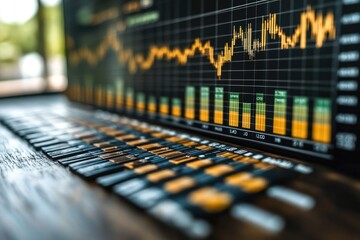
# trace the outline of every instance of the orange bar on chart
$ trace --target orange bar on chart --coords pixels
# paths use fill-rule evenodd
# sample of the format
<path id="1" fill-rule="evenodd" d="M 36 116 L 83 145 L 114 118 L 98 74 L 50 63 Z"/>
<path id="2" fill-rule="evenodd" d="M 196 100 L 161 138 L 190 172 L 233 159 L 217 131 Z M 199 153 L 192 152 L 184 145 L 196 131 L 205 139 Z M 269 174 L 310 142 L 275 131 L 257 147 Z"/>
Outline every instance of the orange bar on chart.
<path id="1" fill-rule="evenodd" d="M 127 88 L 126 95 L 126 107 L 128 111 L 132 111 L 134 106 L 134 92 L 133 88 L 129 88 L 131 87 Z"/>
<path id="2" fill-rule="evenodd" d="M 154 96 L 150 96 L 148 102 L 148 112 L 152 114 L 156 113 L 157 109 L 156 104 L 156 98 Z"/>
<path id="3" fill-rule="evenodd" d="M 313 140 L 323 143 L 330 143 L 331 139 L 331 103 L 329 99 L 320 98 L 315 100 L 314 110 L 313 117 Z"/>
<path id="4" fill-rule="evenodd" d="M 177 98 L 173 98 L 172 103 L 172 115 L 176 117 L 181 117 L 181 99 Z"/>
<path id="5" fill-rule="evenodd" d="M 209 100 L 210 94 L 209 87 L 201 87 L 200 92 L 201 96 L 200 97 L 200 118 L 199 116 L 200 121 L 207 122 L 209 121 Z"/>
<path id="6" fill-rule="evenodd" d="M 257 93 L 256 96 L 256 106 L 255 125 L 255 130 L 260 131 L 265 131 L 266 127 L 266 104 L 264 100 L 264 94 L 262 93 Z"/>
<path id="7" fill-rule="evenodd" d="M 250 129 L 251 125 L 251 103 L 243 103 L 242 118 L 242 128 Z"/>
<path id="8" fill-rule="evenodd" d="M 168 99 L 167 97 L 161 97 L 160 100 L 160 113 L 164 115 L 168 115 L 169 114 L 169 110 Z"/>
<path id="9" fill-rule="evenodd" d="M 286 91 L 276 90 L 275 93 L 274 104 L 274 108 L 273 127 L 273 133 L 283 135 L 287 134 L 286 133 L 286 109 L 287 101 L 286 96 L 287 98 L 287 93 Z"/>
<path id="10" fill-rule="evenodd" d="M 214 123 L 219 124 L 223 124 L 223 88 L 217 87 L 215 89 L 215 101 L 214 118 Z"/>
<path id="11" fill-rule="evenodd" d="M 229 126 L 238 127 L 239 125 L 239 94 L 237 93 L 230 93 L 229 113 Z"/>
<path id="12" fill-rule="evenodd" d="M 308 136 L 308 98 L 306 97 L 294 97 L 293 107 L 292 116 L 293 114 L 292 121 L 292 137 L 303 139 L 306 139 Z"/>
<path id="13" fill-rule="evenodd" d="M 195 117 L 195 88 L 192 86 L 188 86 L 187 88 L 186 86 L 186 90 L 185 95 L 186 93 L 185 100 L 185 117 L 188 119 L 194 119 Z"/>

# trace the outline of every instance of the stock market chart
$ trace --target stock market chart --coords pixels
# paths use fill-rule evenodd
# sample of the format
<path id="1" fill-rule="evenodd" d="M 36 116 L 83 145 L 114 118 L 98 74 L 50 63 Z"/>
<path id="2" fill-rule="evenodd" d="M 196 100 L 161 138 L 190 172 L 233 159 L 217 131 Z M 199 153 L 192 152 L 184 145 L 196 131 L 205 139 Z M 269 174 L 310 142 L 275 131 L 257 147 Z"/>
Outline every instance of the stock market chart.
<path id="1" fill-rule="evenodd" d="M 119 113 L 160 122 L 185 129 L 218 137 L 227 141 L 311 156 L 315 158 L 332 159 L 336 156 L 348 156 L 357 151 L 357 137 L 359 133 L 358 114 L 358 98 L 360 26 L 359 0 L 303 0 L 299 1 L 269 0 L 228 1 L 186 0 L 181 1 L 169 0 L 131 0 L 127 1 L 65 1 L 69 83 L 68 96 L 72 99 Z"/>

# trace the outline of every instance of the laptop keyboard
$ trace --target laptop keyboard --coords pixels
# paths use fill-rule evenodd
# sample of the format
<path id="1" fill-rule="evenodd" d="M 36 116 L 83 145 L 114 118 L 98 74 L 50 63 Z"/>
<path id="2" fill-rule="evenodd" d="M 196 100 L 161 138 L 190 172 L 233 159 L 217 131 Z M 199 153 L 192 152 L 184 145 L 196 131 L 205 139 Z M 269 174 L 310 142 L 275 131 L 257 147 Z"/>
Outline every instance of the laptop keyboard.
<path id="1" fill-rule="evenodd" d="M 211 222 L 214 216 L 222 214 L 228 214 L 239 208 L 239 203 L 244 205 L 259 197 L 272 185 L 280 185 L 299 174 L 299 170 L 307 168 L 283 167 L 270 164 L 272 158 L 261 152 L 256 152 L 180 133 L 135 120 L 104 113 L 100 113 L 95 116 L 80 113 L 65 115 L 32 113 L 3 118 L 3 123 L 15 133 L 27 141 L 36 149 L 43 152 L 46 156 L 62 165 L 87 180 L 92 181 L 129 201 L 161 221 L 177 229 L 192 237 L 207 237 L 211 232 Z"/>

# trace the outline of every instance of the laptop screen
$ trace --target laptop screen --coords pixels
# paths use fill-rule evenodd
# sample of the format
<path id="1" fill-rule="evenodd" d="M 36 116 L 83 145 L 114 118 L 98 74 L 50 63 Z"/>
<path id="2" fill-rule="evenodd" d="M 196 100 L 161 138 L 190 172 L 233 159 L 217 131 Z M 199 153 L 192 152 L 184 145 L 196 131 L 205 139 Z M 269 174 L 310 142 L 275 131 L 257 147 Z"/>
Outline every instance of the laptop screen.
<path id="1" fill-rule="evenodd" d="M 158 122 L 230 142 L 309 159 L 336 160 L 341 161 L 356 160 L 355 153 L 359 151 L 358 137 L 360 132 L 358 99 L 360 26 L 359 0 L 311 0 L 297 1 L 275 0 L 268 1 L 256 0 L 238 1 L 182 0 L 78 1 L 64 0 L 69 89 L 68 94 L 70 99 L 131 116 Z"/>

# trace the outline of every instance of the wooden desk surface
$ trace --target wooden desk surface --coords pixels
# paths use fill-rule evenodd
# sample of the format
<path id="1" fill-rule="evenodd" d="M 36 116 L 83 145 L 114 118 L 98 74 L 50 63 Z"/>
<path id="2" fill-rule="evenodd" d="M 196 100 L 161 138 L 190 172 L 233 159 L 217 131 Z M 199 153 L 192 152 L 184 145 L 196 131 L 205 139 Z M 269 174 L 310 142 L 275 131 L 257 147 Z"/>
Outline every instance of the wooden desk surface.
<path id="1" fill-rule="evenodd" d="M 168 228 L 149 217 L 145 213 L 112 194 L 107 192 L 99 187 L 83 180 L 56 163 L 49 160 L 40 153 L 36 152 L 23 141 L 0 124 L 0 239 L 178 239 L 182 238 L 178 233 Z M 360 182 L 328 170 L 320 171 L 312 178 L 304 177 L 293 182 L 289 182 L 287 186 L 296 188 L 311 195 L 317 202 L 314 210 L 306 212 L 276 201 L 266 196 L 255 201 L 257 205 L 280 212 L 287 216 L 289 224 L 287 230 L 277 236 L 270 236 L 251 225 L 242 223 L 231 224 L 231 220 L 225 217 L 217 219 L 215 232 L 213 237 L 217 239 L 232 239 L 236 236 L 244 238 L 269 239 L 307 238 L 322 239 L 359 239 L 360 233 Z M 62 111 L 67 103 L 62 96 L 48 96 L 44 102 L 44 97 L 18 98 L 0 100 L 0 115 L 9 114 L 13 112 L 46 107 Z"/>

